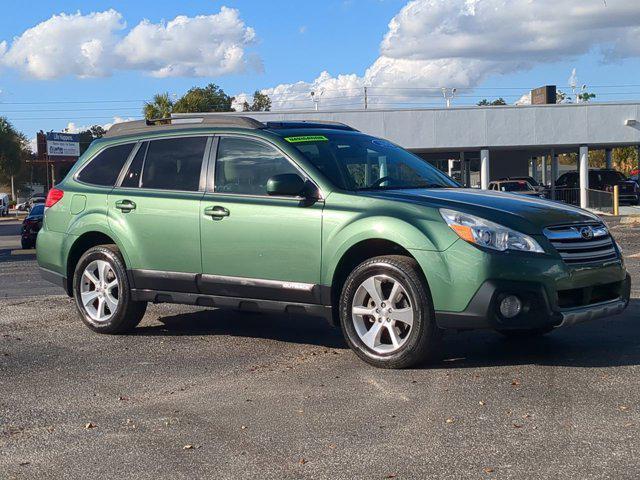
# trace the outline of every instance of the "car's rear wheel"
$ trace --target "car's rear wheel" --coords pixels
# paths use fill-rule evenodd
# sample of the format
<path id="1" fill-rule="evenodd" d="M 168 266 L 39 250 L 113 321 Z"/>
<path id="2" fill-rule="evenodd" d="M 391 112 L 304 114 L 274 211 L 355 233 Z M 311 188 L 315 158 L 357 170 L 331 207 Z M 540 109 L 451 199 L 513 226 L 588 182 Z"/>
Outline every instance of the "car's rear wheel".
<path id="1" fill-rule="evenodd" d="M 125 266 L 119 251 L 115 245 L 99 245 L 91 248 L 84 253 L 76 265 L 73 281 L 73 292 L 77 308 L 83 321 L 88 327 L 97 332 L 114 334 L 123 333 L 135 328 L 143 318 L 146 308 L 146 302 L 139 302 L 131 300 L 131 293 Z"/>
<path id="2" fill-rule="evenodd" d="M 340 316 L 343 333 L 348 344 L 361 359 L 375 366 L 385 368 L 404 368 L 423 363 L 434 357 L 437 352 L 441 333 L 436 325 L 432 302 L 428 288 L 414 259 L 402 256 L 382 256 L 367 260 L 355 268 L 345 281 L 340 300 Z"/>

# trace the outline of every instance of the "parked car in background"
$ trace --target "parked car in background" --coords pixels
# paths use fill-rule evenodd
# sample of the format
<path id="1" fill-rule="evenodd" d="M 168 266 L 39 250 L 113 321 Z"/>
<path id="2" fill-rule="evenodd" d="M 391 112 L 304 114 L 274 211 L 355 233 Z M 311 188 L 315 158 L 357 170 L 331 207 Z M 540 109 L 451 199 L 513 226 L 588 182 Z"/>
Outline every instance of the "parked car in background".
<path id="1" fill-rule="evenodd" d="M 46 200 L 46 197 L 41 195 L 34 195 L 29 201 L 31 207 L 32 207 L 37 204 L 44 204 Z"/>
<path id="2" fill-rule="evenodd" d="M 29 201 L 24 201 L 26 202 L 23 202 L 16 204 L 16 210 L 21 211 L 27 211 L 30 209 L 30 205 Z"/>
<path id="3" fill-rule="evenodd" d="M 27 249 L 34 248 L 36 244 L 36 240 L 38 233 L 41 229 L 44 215 L 45 205 L 43 204 L 36 204 L 30 211 L 29 215 L 23 221 L 21 232 L 21 244 L 23 249 Z"/>
<path id="4" fill-rule="evenodd" d="M 534 177 L 530 176 L 508 176 L 510 177 L 505 177 L 501 179 L 501 181 L 510 180 L 520 180 L 525 181 L 527 182 L 537 190 L 542 191 L 544 191 L 546 187 L 535 179 Z"/>
<path id="5" fill-rule="evenodd" d="M 8 215 L 9 211 L 9 195 L 5 193 L 0 193 L 0 216 L 3 217 Z"/>
<path id="6" fill-rule="evenodd" d="M 544 195 L 527 181 L 523 180 L 502 180 L 498 181 L 493 181 L 489 183 L 488 189 L 491 190 L 504 192 L 544 198 Z"/>
<path id="7" fill-rule="evenodd" d="M 619 197 L 620 203 L 626 203 L 636 205 L 640 205 L 640 187 L 637 182 L 628 178 L 620 172 L 612 169 L 589 169 L 589 189 L 598 190 L 609 192 L 613 192 L 615 186 L 619 186 Z M 556 189 L 575 189 L 579 188 L 579 172 L 573 171 L 561 175 L 556 182 Z"/>
<path id="8" fill-rule="evenodd" d="M 633 180 L 640 185 L 640 169 L 635 169 L 630 172 L 630 179 Z"/>

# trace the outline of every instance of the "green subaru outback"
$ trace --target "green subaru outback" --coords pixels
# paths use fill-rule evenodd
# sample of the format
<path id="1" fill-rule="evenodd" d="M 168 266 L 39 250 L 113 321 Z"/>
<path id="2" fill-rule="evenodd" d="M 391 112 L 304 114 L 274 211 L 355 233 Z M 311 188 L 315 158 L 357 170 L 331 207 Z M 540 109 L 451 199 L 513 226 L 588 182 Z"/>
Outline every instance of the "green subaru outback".
<path id="1" fill-rule="evenodd" d="M 297 316 L 322 316 L 341 327 L 347 343 L 362 359 L 378 367 L 403 368 L 425 361 L 435 353 L 443 329 L 491 328 L 510 336 L 538 335 L 575 322 L 621 313 L 629 301 L 630 281 L 618 246 L 603 223 L 587 211 L 540 199 L 464 188 L 425 161 L 388 141 L 367 135 L 342 124 L 314 122 L 262 123 L 243 116 L 214 116 L 116 124 L 103 139 L 95 141 L 58 186 L 49 192 L 43 226 L 37 238 L 37 258 L 44 277 L 62 286 L 74 299 L 83 322 L 96 332 L 118 333 L 130 330 L 142 320 L 148 302 L 170 302 L 240 310 L 281 312 Z"/>

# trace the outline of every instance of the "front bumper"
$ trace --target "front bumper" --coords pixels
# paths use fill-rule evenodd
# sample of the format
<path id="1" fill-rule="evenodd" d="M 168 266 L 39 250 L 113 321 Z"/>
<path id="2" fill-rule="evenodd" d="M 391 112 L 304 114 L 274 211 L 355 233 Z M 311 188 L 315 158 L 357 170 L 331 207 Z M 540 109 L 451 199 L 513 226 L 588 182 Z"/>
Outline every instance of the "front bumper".
<path id="1" fill-rule="evenodd" d="M 543 284 L 532 282 L 497 281 L 491 280 L 485 281 L 473 297 L 467 308 L 460 312 L 450 312 L 436 311 L 436 322 L 440 328 L 461 330 L 468 329 L 487 328 L 503 330 L 519 330 L 546 327 L 562 327 L 598 318 L 620 314 L 629 303 L 631 281 L 628 273 L 623 281 L 601 286 L 608 293 L 604 300 L 598 298 L 589 287 L 583 290 L 589 291 L 590 298 L 584 298 L 587 304 L 568 308 L 559 307 L 559 298 L 550 298 Z M 524 306 L 521 313 L 514 318 L 508 319 L 501 316 L 498 305 L 503 295 L 517 295 L 522 301 Z"/>

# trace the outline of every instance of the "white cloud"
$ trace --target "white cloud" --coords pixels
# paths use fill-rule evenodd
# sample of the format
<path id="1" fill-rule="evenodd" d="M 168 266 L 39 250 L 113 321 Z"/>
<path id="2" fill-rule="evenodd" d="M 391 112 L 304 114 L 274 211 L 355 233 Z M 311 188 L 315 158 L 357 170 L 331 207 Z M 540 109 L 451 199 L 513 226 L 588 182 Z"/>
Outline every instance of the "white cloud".
<path id="1" fill-rule="evenodd" d="M 13 40 L 10 47 L 5 45 L 5 53 L 0 49 L 0 63 L 19 70 L 28 75 L 42 79 L 54 78 L 69 74 L 84 77 L 104 76 L 110 72 L 116 63 L 111 53 L 117 41 L 116 33 L 125 27 L 121 14 L 112 9 L 104 12 L 81 15 L 80 13 L 55 15 L 49 19 L 27 30 L 21 35 Z"/>
<path id="2" fill-rule="evenodd" d="M 245 55 L 244 48 L 255 40 L 255 31 L 250 27 L 246 27 L 237 9 L 222 7 L 218 14 L 192 17 L 178 16 L 170 22 L 154 24 L 146 20 L 135 26 L 116 47 L 117 53 L 131 69 L 151 70 L 152 75 L 161 77 L 172 76 L 214 76 L 245 71 L 248 65 Z"/>
<path id="3" fill-rule="evenodd" d="M 90 129 L 94 124 L 88 125 L 79 125 L 74 122 L 68 122 L 67 126 L 62 130 L 68 133 L 78 133 L 86 131 Z M 103 129 L 108 130 L 112 126 L 117 123 L 119 123 L 136 120 L 135 118 L 131 117 L 126 117 L 114 116 L 112 121 L 101 125 Z"/>
<path id="4" fill-rule="evenodd" d="M 490 76 L 529 69 L 538 64 L 565 60 L 589 53 L 600 56 L 603 61 L 640 56 L 640 3 L 626 0 L 608 0 L 606 6 L 601 1 L 548 0 L 413 0 L 406 4 L 390 22 L 388 30 L 380 44 L 380 57 L 361 75 L 341 75 L 334 77 L 324 72 L 314 81 L 280 85 L 264 91 L 272 96 L 274 108 L 310 108 L 312 104 L 309 95 L 311 89 L 326 91 L 324 97 L 332 97 L 332 102 L 326 101 L 326 105 L 338 106 L 341 100 L 349 109 L 355 101 L 362 103 L 363 86 L 384 87 L 475 87 Z M 399 90 L 394 100 L 436 101 L 434 97 L 441 97 L 440 88 L 417 95 Z M 382 104 L 389 99 L 372 95 L 369 104 Z"/>
<path id="5" fill-rule="evenodd" d="M 0 64 L 18 70 L 27 75 L 41 79 L 57 78 L 67 75 L 82 77 L 97 77 L 110 75 L 117 70 L 140 70 L 158 77 L 181 76 L 215 76 L 262 68 L 260 60 L 255 55 L 247 55 L 245 49 L 255 41 L 255 30 L 245 25 L 236 9 L 222 7 L 217 14 L 189 17 L 181 15 L 168 22 L 153 23 L 145 19 L 124 35 L 126 25 L 121 14 L 113 9 L 101 12 L 84 15 L 80 13 L 54 15 L 49 19 L 27 30 L 13 40 L 9 46 L 6 41 L 0 42 Z"/>

